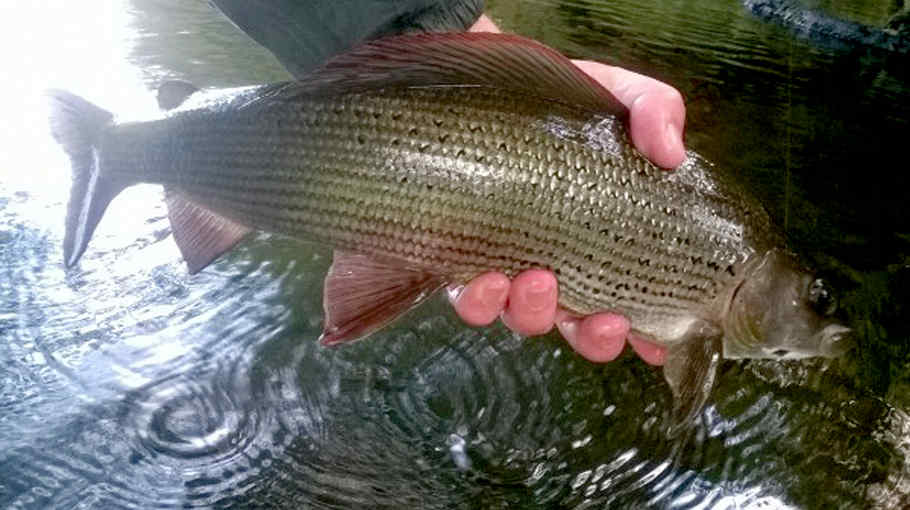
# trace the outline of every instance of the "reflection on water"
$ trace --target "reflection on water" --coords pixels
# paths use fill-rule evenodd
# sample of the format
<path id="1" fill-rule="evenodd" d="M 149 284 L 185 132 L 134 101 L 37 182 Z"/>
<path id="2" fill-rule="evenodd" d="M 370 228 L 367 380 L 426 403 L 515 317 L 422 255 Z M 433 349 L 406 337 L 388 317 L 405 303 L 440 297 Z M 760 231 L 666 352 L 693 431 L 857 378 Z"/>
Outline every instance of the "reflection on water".
<path id="1" fill-rule="evenodd" d="M 210 88 L 276 80 L 286 76 L 273 60 L 202 3 L 171 0 L 111 0 L 86 8 L 84 2 L 17 2 L 0 5 L 0 52 L 11 78 L 0 82 L 1 134 L 0 177 L 0 506 L 12 508 L 285 507 L 503 508 L 507 507 L 900 508 L 910 503 L 910 434 L 906 311 L 908 223 L 904 199 L 907 177 L 899 164 L 910 111 L 906 66 L 889 54 L 818 47 L 751 16 L 736 2 L 703 1 L 490 0 L 491 13 L 504 27 L 542 39 L 575 55 L 621 63 L 678 85 L 689 100 L 689 143 L 719 163 L 739 168 L 801 251 L 845 285 L 844 301 L 862 335 L 860 351 L 844 361 L 727 363 L 712 401 L 685 442 L 665 439 L 670 396 L 658 372 L 629 357 L 604 366 L 584 362 L 554 338 L 519 340 L 499 326 L 476 331 L 458 324 L 444 303 L 436 302 L 367 342 L 339 349 L 319 348 L 321 284 L 330 253 L 267 235 L 253 239 L 199 275 L 188 276 L 171 239 L 159 188 L 137 186 L 115 200 L 78 267 L 64 272 L 60 245 L 69 178 L 65 157 L 47 135 L 40 91 L 51 86 L 73 90 L 129 119 L 154 112 L 154 82 L 176 76 Z"/>

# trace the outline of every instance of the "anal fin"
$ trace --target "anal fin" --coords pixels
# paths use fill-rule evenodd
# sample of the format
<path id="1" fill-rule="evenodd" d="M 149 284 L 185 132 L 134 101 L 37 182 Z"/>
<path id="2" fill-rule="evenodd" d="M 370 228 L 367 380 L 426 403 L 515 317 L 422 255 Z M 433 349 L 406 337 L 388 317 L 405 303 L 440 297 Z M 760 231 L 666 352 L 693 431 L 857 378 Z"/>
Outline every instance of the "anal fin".
<path id="1" fill-rule="evenodd" d="M 335 251 L 332 265 L 325 279 L 324 290 L 324 330 L 320 340 L 325 346 L 357 340 L 384 326 L 425 300 L 447 283 L 444 277 L 421 268 L 409 267 L 406 262 L 380 259 L 361 254 Z"/>
<path id="2" fill-rule="evenodd" d="M 669 348 L 663 370 L 664 376 L 670 387 L 674 397 L 673 423 L 670 428 L 670 434 L 674 435 L 686 427 L 703 408 L 707 401 L 714 384 L 716 373 L 721 360 L 723 331 L 717 326 L 707 321 L 698 321 L 690 327 L 685 339 Z"/>
<path id="3" fill-rule="evenodd" d="M 187 264 L 190 274 L 194 274 L 203 269 L 218 257 L 232 248 L 245 236 L 251 232 L 250 228 L 235 222 L 193 202 L 177 190 L 165 188 L 165 197 L 174 238 Z"/>

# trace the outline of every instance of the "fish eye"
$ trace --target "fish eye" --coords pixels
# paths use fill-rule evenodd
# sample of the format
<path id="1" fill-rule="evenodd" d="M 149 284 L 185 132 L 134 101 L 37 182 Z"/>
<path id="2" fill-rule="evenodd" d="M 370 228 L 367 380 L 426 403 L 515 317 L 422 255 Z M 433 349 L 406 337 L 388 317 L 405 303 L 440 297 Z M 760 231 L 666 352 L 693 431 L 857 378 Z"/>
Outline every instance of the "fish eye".
<path id="1" fill-rule="evenodd" d="M 823 279 L 817 278 L 810 283 L 808 291 L 808 301 L 814 311 L 823 317 L 827 317 L 833 315 L 837 308 L 837 301 L 827 284 Z"/>

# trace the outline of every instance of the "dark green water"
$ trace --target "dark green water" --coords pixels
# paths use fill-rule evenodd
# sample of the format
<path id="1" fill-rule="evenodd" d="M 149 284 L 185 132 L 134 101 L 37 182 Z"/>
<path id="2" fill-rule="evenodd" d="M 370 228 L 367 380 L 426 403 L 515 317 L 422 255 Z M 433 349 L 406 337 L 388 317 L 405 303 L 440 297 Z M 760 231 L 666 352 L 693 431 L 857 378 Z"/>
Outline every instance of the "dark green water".
<path id="1" fill-rule="evenodd" d="M 738 1 L 488 0 L 488 10 L 501 27 L 540 39 L 572 55 L 622 65 L 675 84 L 688 99 L 687 143 L 718 164 L 735 168 L 785 228 L 795 248 L 841 287 L 843 305 L 859 336 L 859 348 L 841 361 L 725 363 L 715 395 L 685 442 L 665 439 L 671 397 L 658 371 L 629 356 L 607 365 L 593 365 L 574 355 L 556 337 L 520 340 L 499 326 L 475 331 L 460 324 L 440 298 L 367 342 L 328 351 L 315 344 L 321 327 L 321 282 L 331 256 L 327 250 L 261 235 L 200 274 L 188 277 L 171 238 L 159 188 L 133 188 L 114 202 L 77 269 L 63 271 L 61 247 L 63 216 L 70 181 L 65 157 L 46 132 L 40 91 L 50 86 L 69 89 L 127 117 L 141 117 L 155 110 L 153 88 L 161 79 L 182 78 L 210 88 L 285 79 L 277 62 L 199 0 L 112 0 L 87 10 L 85 2 L 11 2 L 0 5 L 0 52 L 6 75 L 0 86 L 0 329 L 0 508 L 292 507 L 553 508 L 902 508 L 910 504 L 910 334 L 904 318 L 910 301 L 910 215 L 906 156 L 910 130 L 910 68 L 905 55 L 794 38 L 787 29 L 750 16 Z M 882 23 L 894 8 L 889 1 L 829 1 L 811 4 L 864 24 Z"/>

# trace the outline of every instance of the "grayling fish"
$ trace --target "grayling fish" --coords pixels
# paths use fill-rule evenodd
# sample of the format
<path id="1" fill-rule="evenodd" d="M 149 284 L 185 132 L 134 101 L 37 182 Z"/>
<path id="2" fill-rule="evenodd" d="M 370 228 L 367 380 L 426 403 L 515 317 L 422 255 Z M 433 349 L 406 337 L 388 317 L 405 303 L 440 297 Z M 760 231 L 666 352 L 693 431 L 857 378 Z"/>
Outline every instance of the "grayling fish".
<path id="1" fill-rule="evenodd" d="M 846 328 L 830 319 L 832 296 L 789 252 L 763 209 L 726 175 L 693 153 L 675 172 L 658 170 L 631 145 L 626 128 L 627 111 L 613 96 L 554 50 L 518 36 L 491 34 L 431 34 L 380 39 L 340 56 L 300 81 L 207 94 L 176 85 L 164 89 L 190 98 L 160 121 L 116 124 L 110 114 L 69 93 L 53 91 L 52 131 L 73 160 L 74 181 L 63 243 L 66 266 L 77 263 L 109 201 L 127 186 L 144 181 L 164 184 L 174 237 L 192 273 L 200 270 L 255 229 L 335 246 L 335 258 L 325 282 L 325 344 L 355 340 L 377 330 L 446 285 L 495 269 L 510 275 L 535 267 L 552 269 L 558 277 L 560 306 L 581 314 L 612 310 L 630 318 L 634 334 L 669 347 L 664 373 L 674 393 L 680 416 L 689 417 L 705 404 L 721 354 L 727 358 L 791 358 L 838 355 L 847 349 Z"/>

